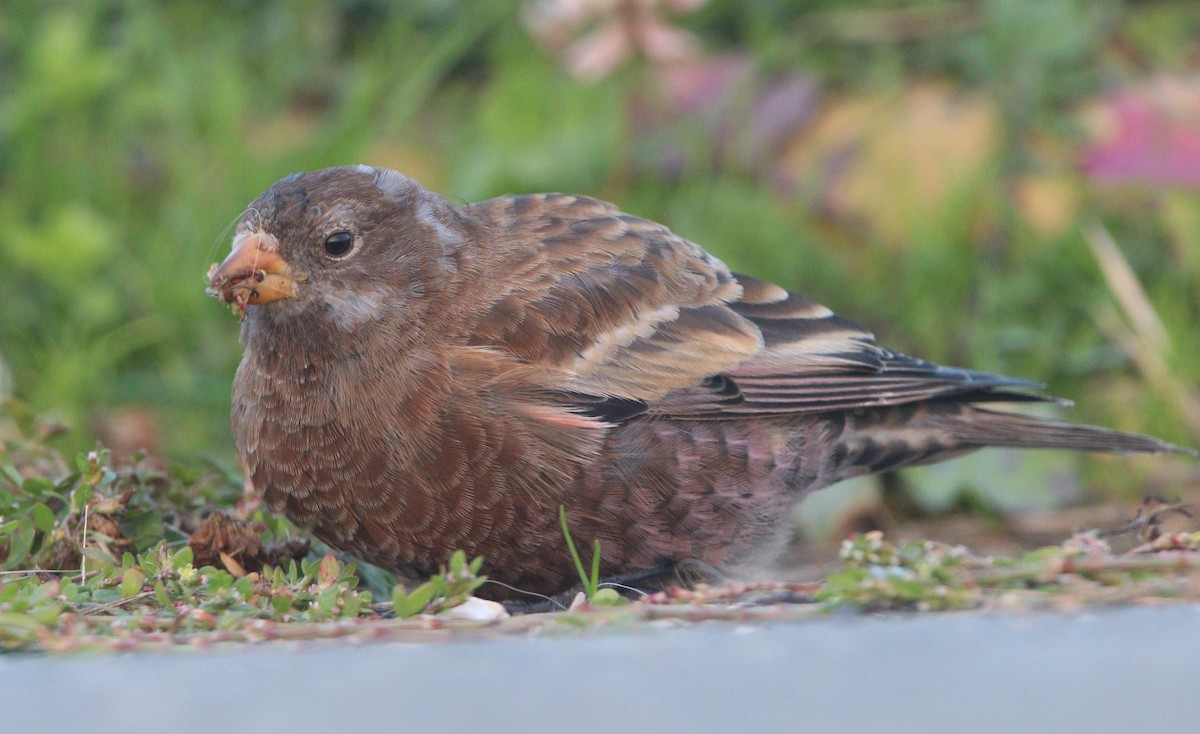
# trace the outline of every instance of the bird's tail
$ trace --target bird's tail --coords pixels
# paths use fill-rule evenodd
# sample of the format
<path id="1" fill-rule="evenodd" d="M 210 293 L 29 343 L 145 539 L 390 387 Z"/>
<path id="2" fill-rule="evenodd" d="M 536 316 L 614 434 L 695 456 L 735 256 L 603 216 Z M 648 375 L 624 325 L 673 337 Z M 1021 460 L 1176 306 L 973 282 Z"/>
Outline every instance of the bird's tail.
<path id="1" fill-rule="evenodd" d="M 839 463 L 838 478 L 936 462 L 983 447 L 1043 448 L 1122 453 L 1197 453 L 1194 449 L 1178 446 L 1150 436 L 1123 432 L 1105 428 L 988 409 L 952 401 L 929 401 L 880 409 L 856 411 L 848 416 L 840 444 L 844 452 Z"/>

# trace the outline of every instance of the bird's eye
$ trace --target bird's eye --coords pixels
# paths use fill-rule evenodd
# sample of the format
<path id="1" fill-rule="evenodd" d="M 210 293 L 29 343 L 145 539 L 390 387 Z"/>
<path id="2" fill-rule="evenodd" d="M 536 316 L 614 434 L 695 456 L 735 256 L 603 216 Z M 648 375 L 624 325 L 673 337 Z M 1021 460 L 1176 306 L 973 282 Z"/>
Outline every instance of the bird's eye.
<path id="1" fill-rule="evenodd" d="M 324 249 L 327 256 L 333 259 L 340 259 L 348 255 L 354 247 L 354 235 L 348 231 L 338 231 L 328 236 L 325 240 L 324 245 Z"/>

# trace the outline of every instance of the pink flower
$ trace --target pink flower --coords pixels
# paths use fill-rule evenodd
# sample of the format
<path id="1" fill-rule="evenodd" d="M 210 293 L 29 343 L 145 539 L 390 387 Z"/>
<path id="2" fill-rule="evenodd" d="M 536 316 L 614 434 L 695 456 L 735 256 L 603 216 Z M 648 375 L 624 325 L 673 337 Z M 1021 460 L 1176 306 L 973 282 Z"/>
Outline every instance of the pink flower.
<path id="1" fill-rule="evenodd" d="M 1134 181 L 1153 184 L 1200 187 L 1200 78 L 1159 77 L 1147 83 L 1118 90 L 1104 100 L 1098 113 L 1093 116 L 1099 129 L 1093 142 L 1083 151 L 1081 165 L 1086 174 L 1097 179 L 1114 182 Z"/>
<path id="2" fill-rule="evenodd" d="M 637 54 L 655 63 L 663 63 L 687 57 L 695 52 L 697 44 L 692 34 L 668 24 L 663 17 L 664 11 L 689 12 L 702 6 L 708 0 L 539 0 L 527 6 L 524 13 L 525 21 L 535 39 L 544 47 L 559 55 L 572 74 L 589 81 L 597 81 Z"/>

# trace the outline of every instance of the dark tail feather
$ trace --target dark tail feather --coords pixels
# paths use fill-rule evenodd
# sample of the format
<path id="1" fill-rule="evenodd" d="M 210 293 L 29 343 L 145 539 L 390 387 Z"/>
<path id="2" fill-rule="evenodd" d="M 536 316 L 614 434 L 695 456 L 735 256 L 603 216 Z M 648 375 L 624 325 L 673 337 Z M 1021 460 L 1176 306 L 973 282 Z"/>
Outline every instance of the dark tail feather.
<path id="1" fill-rule="evenodd" d="M 1117 453 L 1182 453 L 1197 455 L 1196 449 L 1175 445 L 1150 436 L 1118 431 L 1106 428 L 966 406 L 958 406 L 956 410 L 932 410 L 929 414 L 930 423 L 957 437 L 963 443 L 978 446 L 998 446 L 1018 448 L 1048 448 Z"/>
<path id="2" fill-rule="evenodd" d="M 857 411 L 849 416 L 840 443 L 844 451 L 836 475 L 840 478 L 936 462 L 984 447 L 1042 448 L 1119 453 L 1180 453 L 1198 455 L 1195 449 L 1175 445 L 1153 437 L 1026 415 L 996 411 L 961 403 L 934 401 L 915 406 L 910 405 L 884 409 Z"/>

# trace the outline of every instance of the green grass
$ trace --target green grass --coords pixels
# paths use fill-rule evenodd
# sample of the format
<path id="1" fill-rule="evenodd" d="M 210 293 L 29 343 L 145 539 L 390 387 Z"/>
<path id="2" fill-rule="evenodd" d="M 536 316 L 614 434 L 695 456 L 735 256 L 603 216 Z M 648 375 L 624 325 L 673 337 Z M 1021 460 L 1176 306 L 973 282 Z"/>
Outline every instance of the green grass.
<path id="1" fill-rule="evenodd" d="M 560 504 L 559 509 L 560 526 L 573 564 L 579 576 L 583 591 L 589 604 L 597 606 L 618 606 L 626 602 L 615 589 L 601 586 L 600 572 L 601 554 L 601 542 L 597 538 L 593 542 L 590 570 L 586 570 L 570 532 L 564 507 Z"/>

